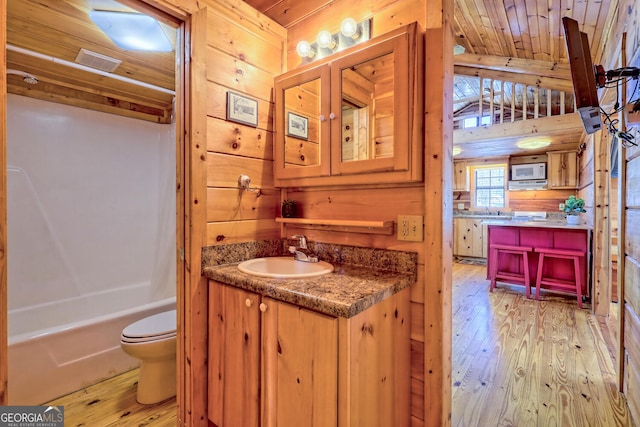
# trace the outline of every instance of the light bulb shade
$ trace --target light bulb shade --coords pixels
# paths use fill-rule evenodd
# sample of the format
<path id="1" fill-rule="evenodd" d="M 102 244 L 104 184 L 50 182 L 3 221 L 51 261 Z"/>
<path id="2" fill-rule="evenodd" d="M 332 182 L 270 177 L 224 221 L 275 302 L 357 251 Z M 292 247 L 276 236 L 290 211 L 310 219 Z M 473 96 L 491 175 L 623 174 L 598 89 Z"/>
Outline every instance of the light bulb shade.
<path id="1" fill-rule="evenodd" d="M 352 18 L 345 18 L 342 22 L 340 28 L 340 32 L 346 37 L 354 39 L 357 39 L 360 35 L 357 22 Z"/>
<path id="2" fill-rule="evenodd" d="M 336 43 L 332 36 L 332 34 L 328 31 L 324 30 L 319 32 L 316 38 L 316 42 L 317 44 L 320 48 L 324 48 L 333 49 L 336 45 Z"/>
<path id="3" fill-rule="evenodd" d="M 89 14 L 91 20 L 119 47 L 125 50 L 167 52 L 171 52 L 173 48 L 172 44 L 158 22 L 152 17 L 137 13 L 129 13 L 92 10 Z"/>
<path id="4" fill-rule="evenodd" d="M 315 53 L 308 42 L 303 40 L 298 43 L 296 47 L 296 51 L 299 56 L 303 58 L 305 58 L 309 57 L 309 58 L 313 57 Z"/>

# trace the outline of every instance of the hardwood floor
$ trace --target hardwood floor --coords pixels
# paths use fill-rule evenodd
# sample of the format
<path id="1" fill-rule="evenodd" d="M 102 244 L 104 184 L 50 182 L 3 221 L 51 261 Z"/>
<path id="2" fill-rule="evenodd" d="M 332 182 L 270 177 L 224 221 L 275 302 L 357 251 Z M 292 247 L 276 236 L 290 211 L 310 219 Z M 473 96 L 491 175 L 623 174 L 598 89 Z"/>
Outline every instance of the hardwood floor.
<path id="1" fill-rule="evenodd" d="M 615 369 L 601 330 L 599 319 L 590 313 L 590 304 L 579 310 L 575 298 L 542 293 L 540 301 L 526 300 L 522 286 L 510 286 L 499 283 L 493 294 L 489 292 L 489 283 L 486 278 L 486 267 L 454 263 L 453 276 L 453 298 L 452 427 L 523 426 L 604 426 L 632 426 L 626 404 L 615 383 Z"/>
<path id="2" fill-rule="evenodd" d="M 132 426 L 173 427 L 177 426 L 177 414 L 175 397 L 153 405 L 142 405 L 137 403 L 136 395 L 138 368 L 44 404 L 54 406 L 64 406 L 65 427 L 92 427 L 96 426 L 105 427 L 128 427 Z"/>
<path id="3" fill-rule="evenodd" d="M 591 315 L 589 305 L 580 311 L 574 299 L 543 293 L 541 301 L 527 300 L 522 287 L 499 284 L 494 293 L 489 293 L 485 267 L 453 263 L 453 349 L 452 392 L 453 402 L 452 427 L 530 426 L 545 427 L 589 426 L 593 427 L 632 426 L 623 397 L 616 391 L 614 366 L 601 330 L 608 322 Z M 50 402 L 46 405 L 64 405 L 66 426 L 137 426 L 172 427 L 176 425 L 175 398 L 155 405 L 139 405 L 135 399 L 137 369 Z"/>

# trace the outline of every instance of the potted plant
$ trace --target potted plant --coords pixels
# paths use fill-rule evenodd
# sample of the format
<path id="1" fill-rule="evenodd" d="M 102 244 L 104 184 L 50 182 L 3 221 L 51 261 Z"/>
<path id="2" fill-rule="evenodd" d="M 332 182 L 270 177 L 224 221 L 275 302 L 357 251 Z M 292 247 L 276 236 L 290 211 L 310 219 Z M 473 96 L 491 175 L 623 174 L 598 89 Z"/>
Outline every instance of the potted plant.
<path id="1" fill-rule="evenodd" d="M 295 218 L 297 215 L 297 204 L 295 200 L 287 199 L 285 199 L 282 203 L 282 207 L 281 211 L 283 219 L 284 218 Z"/>
<path id="2" fill-rule="evenodd" d="M 581 223 L 580 213 L 585 213 L 586 211 L 584 208 L 585 203 L 583 199 L 572 195 L 565 201 L 564 206 L 561 210 L 567 214 L 567 224 L 573 225 L 577 225 Z"/>

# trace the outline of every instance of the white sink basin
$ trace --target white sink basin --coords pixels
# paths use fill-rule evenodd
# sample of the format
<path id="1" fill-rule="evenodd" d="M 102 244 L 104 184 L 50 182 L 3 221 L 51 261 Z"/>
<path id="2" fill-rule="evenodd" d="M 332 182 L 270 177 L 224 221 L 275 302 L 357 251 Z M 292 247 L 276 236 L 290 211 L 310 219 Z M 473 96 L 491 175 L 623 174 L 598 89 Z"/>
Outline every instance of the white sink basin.
<path id="1" fill-rule="evenodd" d="M 238 265 L 238 269 L 243 272 L 249 274 L 262 277 L 279 278 L 303 278 L 320 276 L 333 272 L 333 266 L 327 262 L 321 261 L 314 263 L 298 261 L 290 257 L 268 257 L 264 258 L 257 258 L 245 261 Z"/>

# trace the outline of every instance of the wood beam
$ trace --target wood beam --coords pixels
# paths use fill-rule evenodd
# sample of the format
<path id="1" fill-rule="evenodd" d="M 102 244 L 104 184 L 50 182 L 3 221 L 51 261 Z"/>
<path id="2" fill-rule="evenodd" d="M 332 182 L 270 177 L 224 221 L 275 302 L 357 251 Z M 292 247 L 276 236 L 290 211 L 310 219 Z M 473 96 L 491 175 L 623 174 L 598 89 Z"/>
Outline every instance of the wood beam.
<path id="1" fill-rule="evenodd" d="M 479 68 L 462 65 L 454 65 L 454 72 L 456 74 L 486 78 L 490 78 L 496 80 L 511 81 L 532 86 L 542 87 L 546 89 L 550 89 L 573 93 L 573 85 L 571 79 L 563 79 L 531 74 L 526 74 Z"/>
<path id="2" fill-rule="evenodd" d="M 578 113 L 573 113 L 560 116 L 543 117 L 534 120 L 520 121 L 515 124 L 510 123 L 466 129 L 455 130 L 453 139 L 456 145 L 461 144 L 487 140 L 488 141 L 497 142 L 501 140 L 512 139 L 522 139 L 528 137 L 534 137 L 540 135 L 581 135 L 583 131 L 583 126 L 582 121 Z"/>
<path id="3" fill-rule="evenodd" d="M 7 244 L 7 214 L 6 160 L 6 78 L 6 52 L 4 48 L 6 41 L 6 0 L 0 0 L 0 29 L 0 44 L 3 48 L 0 52 L 0 73 L 3 77 L 0 81 L 0 193 L 0 362 L 0 406 L 8 405 L 8 393 L 7 389 L 8 383 L 8 337 L 7 262 L 6 250 Z"/>
<path id="4" fill-rule="evenodd" d="M 429 81 L 425 86 L 424 145 L 424 172 L 425 211 L 424 232 L 424 306 L 423 310 L 424 322 L 424 417 L 419 425 L 445 427 L 451 426 L 451 397 L 452 289 L 453 193 L 452 189 L 453 163 L 452 149 L 453 71 L 453 2 L 446 0 L 431 0 L 426 3 L 424 47 L 425 68 Z"/>
<path id="5" fill-rule="evenodd" d="M 511 57 L 492 56 L 486 55 L 462 54 L 454 56 L 454 65 L 475 68 L 480 68 L 488 70 L 508 72 L 518 74 L 527 74 L 536 75 L 542 77 L 569 80 L 571 79 L 570 69 L 568 64 L 561 64 L 554 62 L 530 59 L 523 59 Z"/>

